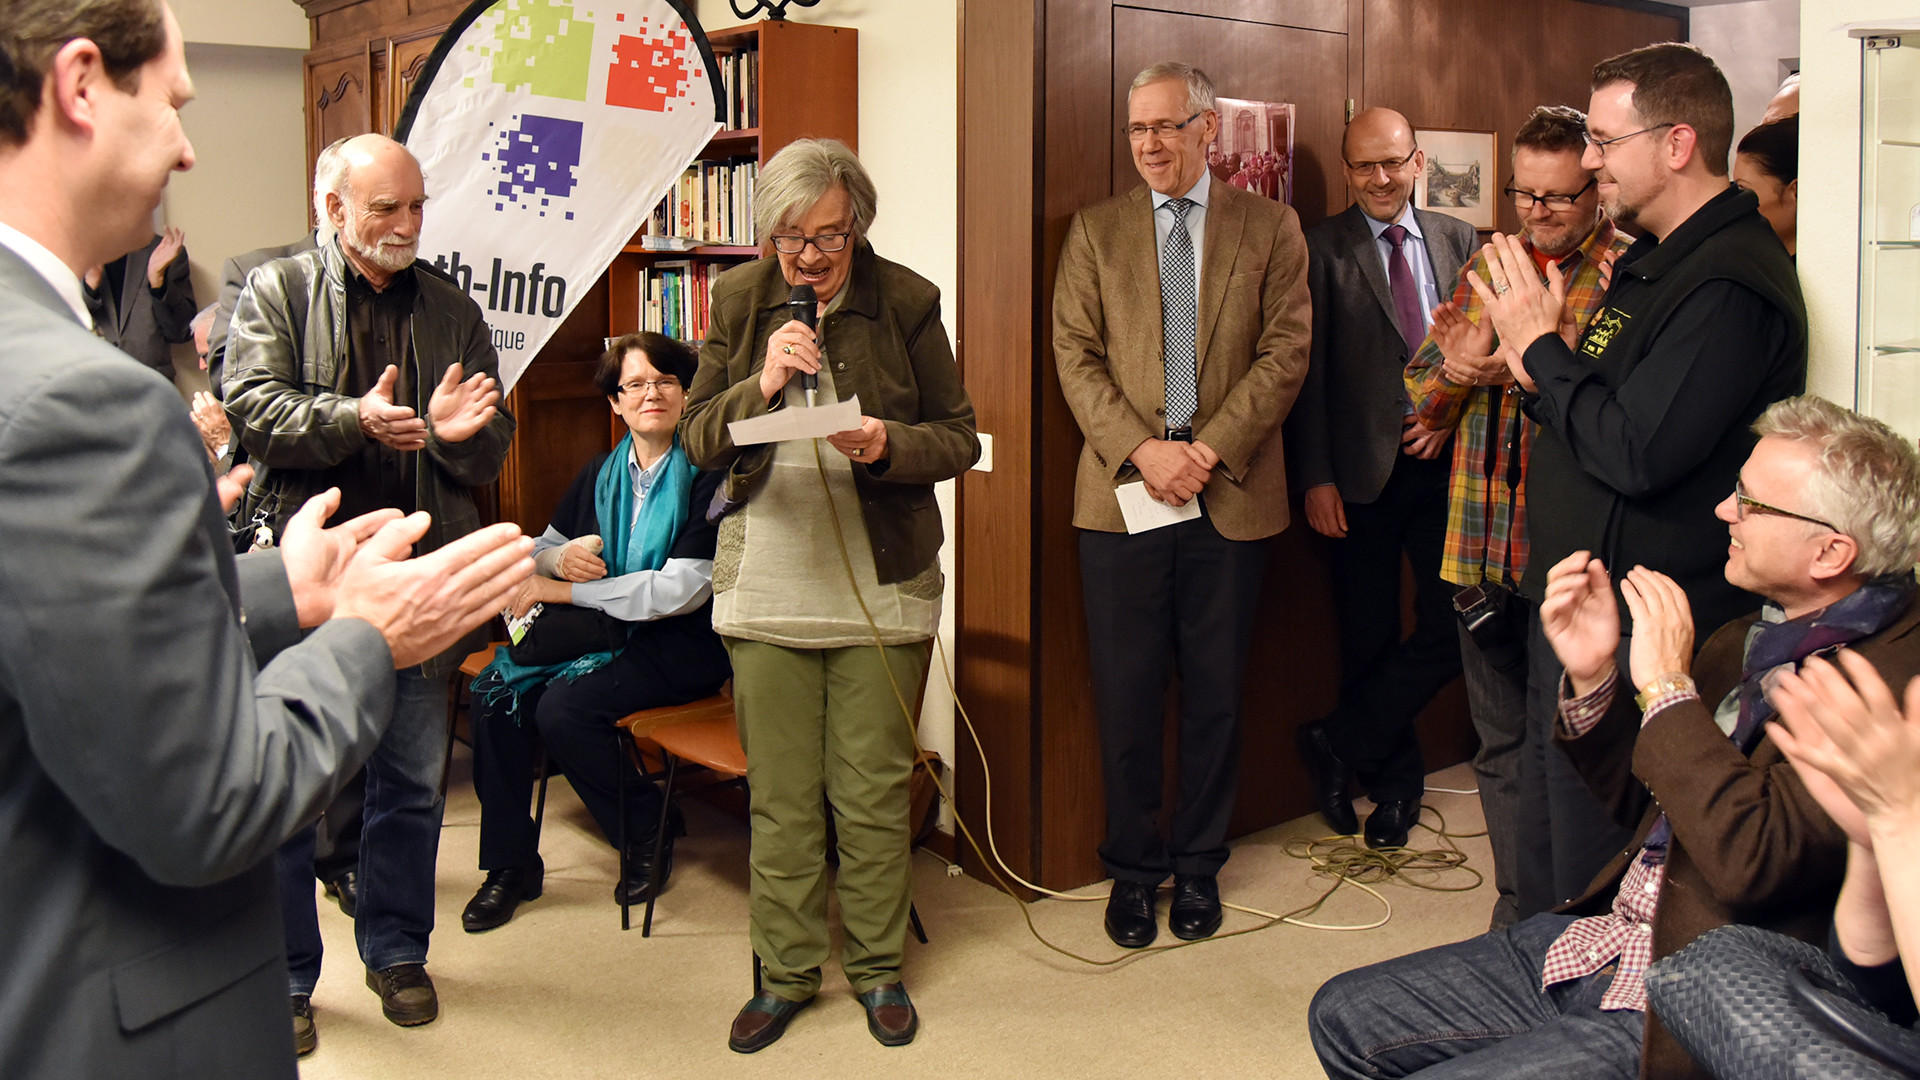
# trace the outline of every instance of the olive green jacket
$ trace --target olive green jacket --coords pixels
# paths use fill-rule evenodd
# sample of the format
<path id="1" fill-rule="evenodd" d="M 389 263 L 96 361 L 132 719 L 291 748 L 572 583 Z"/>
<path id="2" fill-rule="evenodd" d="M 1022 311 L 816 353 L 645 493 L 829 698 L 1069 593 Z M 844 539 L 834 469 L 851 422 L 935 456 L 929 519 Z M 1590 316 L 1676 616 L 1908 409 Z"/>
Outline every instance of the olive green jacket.
<path id="1" fill-rule="evenodd" d="M 863 413 L 886 423 L 888 457 L 875 463 L 852 463 L 880 584 L 907 581 L 935 560 L 944 537 L 932 485 L 965 472 L 980 456 L 972 403 L 961 383 L 941 316 L 938 288 L 903 266 L 881 258 L 863 241 L 856 246 L 845 298 L 824 320 L 821 330 L 836 391 L 843 398 L 858 395 Z M 785 392 L 763 400 L 758 383 L 770 335 L 788 320 L 788 287 L 776 258 L 766 257 L 723 273 L 714 279 L 710 307 L 711 323 L 682 423 L 682 446 L 698 468 L 729 470 L 728 490 L 745 493 L 770 460 L 770 447 L 735 447 L 727 430 L 730 422 L 763 415 L 786 404 Z"/>

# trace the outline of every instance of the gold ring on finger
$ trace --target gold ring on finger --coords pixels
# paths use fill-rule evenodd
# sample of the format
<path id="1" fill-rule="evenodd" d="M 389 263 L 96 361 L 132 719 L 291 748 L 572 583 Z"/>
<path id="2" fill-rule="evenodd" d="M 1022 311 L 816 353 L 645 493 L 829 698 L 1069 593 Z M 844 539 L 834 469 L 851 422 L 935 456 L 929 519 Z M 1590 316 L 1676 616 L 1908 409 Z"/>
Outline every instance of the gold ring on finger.
<path id="1" fill-rule="evenodd" d="M 782 346 L 782 350 L 784 354 L 791 356 L 794 351 L 792 346 L 790 344 Z"/>

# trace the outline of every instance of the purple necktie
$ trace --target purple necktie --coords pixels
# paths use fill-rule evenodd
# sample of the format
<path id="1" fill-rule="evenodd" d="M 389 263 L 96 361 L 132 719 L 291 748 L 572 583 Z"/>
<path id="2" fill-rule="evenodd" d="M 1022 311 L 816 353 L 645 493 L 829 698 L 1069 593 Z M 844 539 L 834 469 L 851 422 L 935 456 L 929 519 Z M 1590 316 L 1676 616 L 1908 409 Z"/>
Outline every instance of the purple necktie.
<path id="1" fill-rule="evenodd" d="M 1397 323 L 1407 345 L 1409 358 L 1415 353 L 1425 336 L 1419 292 L 1403 246 L 1409 235 L 1406 228 L 1397 224 L 1386 227 L 1382 235 L 1393 245 L 1388 261 L 1390 287 Z"/>

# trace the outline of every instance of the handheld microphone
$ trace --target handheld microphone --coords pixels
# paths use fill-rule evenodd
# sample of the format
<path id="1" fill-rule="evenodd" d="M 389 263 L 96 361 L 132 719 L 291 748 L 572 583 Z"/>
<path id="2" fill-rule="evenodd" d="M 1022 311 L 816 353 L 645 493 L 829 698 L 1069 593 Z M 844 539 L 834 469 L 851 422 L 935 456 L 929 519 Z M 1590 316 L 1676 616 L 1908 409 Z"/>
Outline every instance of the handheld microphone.
<path id="1" fill-rule="evenodd" d="M 815 289 L 810 285 L 803 284 L 792 287 L 788 304 L 791 318 L 813 330 L 817 325 L 817 297 Z M 802 373 L 801 379 L 809 407 L 814 406 L 818 385 L 817 373 Z"/>

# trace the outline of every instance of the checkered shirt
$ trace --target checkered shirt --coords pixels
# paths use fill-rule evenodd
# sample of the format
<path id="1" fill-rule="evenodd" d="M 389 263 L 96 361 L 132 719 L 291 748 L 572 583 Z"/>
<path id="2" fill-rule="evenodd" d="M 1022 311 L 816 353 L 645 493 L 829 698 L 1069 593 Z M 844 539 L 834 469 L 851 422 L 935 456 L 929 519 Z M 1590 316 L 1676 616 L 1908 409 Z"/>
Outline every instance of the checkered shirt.
<path id="1" fill-rule="evenodd" d="M 1502 579 L 1501 569 L 1511 546 L 1509 585 L 1517 582 L 1527 563 L 1528 547 L 1525 526 L 1525 479 L 1511 502 L 1511 519 L 1506 476 L 1513 453 L 1519 453 L 1524 470 L 1538 426 L 1523 416 L 1517 447 L 1499 446 L 1491 480 L 1486 474 L 1487 420 L 1493 399 L 1504 394 L 1500 439 L 1504 439 L 1510 418 L 1523 400 L 1517 385 L 1476 387 L 1453 383 L 1442 374 L 1443 355 L 1431 335 L 1419 346 L 1404 375 L 1416 419 L 1430 431 L 1457 428 L 1451 469 L 1448 517 L 1440 576 L 1460 587 Z M 1582 326 L 1602 304 L 1598 259 L 1610 249 L 1625 251 L 1631 241 L 1617 232 L 1610 221 L 1604 221 L 1561 266 L 1563 275 L 1571 272 L 1567 296 Z M 1487 265 L 1484 254 L 1476 254 L 1459 281 L 1451 299 L 1476 325 L 1483 316 L 1483 305 L 1466 280 L 1466 273 L 1486 277 Z"/>
<path id="2" fill-rule="evenodd" d="M 1610 963 L 1618 962 L 1615 974 L 1600 1003 L 1600 1009 L 1646 1011 L 1645 971 L 1653 959 L 1652 924 L 1664 879 L 1666 852 L 1642 848 L 1625 874 L 1608 915 L 1585 918 L 1572 923 L 1549 948 L 1542 966 L 1542 990 L 1561 982 L 1592 975 Z M 1612 704 L 1617 683 L 1616 674 L 1610 670 L 1601 686 L 1584 696 L 1572 697 L 1564 680 L 1561 689 L 1560 721 L 1565 733 L 1577 737 L 1593 730 Z M 1669 705 L 1697 697 L 1691 691 L 1673 691 L 1654 698 L 1643 715 L 1642 724 Z"/>

